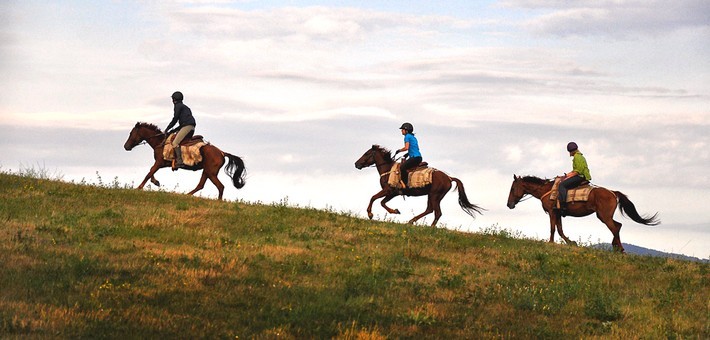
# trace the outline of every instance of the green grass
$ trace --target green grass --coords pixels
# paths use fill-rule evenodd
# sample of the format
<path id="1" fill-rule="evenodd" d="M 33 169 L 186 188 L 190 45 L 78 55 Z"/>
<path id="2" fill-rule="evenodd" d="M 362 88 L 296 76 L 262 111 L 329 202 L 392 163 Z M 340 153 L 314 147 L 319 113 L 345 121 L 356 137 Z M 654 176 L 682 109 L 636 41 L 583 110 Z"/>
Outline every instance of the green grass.
<path id="1" fill-rule="evenodd" d="M 287 200 L 274 205 L 216 201 L 163 192 L 148 192 L 122 188 L 116 182 L 103 185 L 69 184 L 45 178 L 0 173 L 0 337 L 97 338 L 363 338 L 642 338 L 709 339 L 710 275 L 708 264 L 621 254 L 523 239 L 494 227 L 481 234 L 365 220 L 346 213 L 289 207 Z"/>

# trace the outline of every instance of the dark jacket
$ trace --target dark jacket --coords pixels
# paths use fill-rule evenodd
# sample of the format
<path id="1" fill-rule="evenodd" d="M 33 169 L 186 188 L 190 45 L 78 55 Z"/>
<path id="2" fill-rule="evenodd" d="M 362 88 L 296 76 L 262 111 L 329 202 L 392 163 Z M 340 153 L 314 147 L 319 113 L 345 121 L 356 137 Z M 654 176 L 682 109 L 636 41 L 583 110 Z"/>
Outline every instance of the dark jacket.
<path id="1" fill-rule="evenodd" d="M 166 130 L 170 130 L 172 126 L 179 122 L 179 127 L 190 125 L 195 126 L 196 124 L 195 120 L 189 107 L 181 102 L 174 103 L 174 116 L 172 120 L 168 126 Z"/>

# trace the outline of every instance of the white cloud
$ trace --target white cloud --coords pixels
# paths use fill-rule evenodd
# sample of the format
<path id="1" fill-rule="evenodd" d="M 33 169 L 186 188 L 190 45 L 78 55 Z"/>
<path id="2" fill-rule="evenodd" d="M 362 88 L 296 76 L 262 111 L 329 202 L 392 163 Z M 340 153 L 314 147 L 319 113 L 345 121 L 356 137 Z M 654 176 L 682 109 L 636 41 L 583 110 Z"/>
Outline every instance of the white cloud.
<path id="1" fill-rule="evenodd" d="M 710 25 L 710 19 L 706 13 L 710 13 L 710 3 L 702 0 L 689 0 L 667 1 L 662 0 L 644 1 L 637 0 L 609 1 L 508 0 L 500 2 L 503 6 L 542 10 L 548 13 L 537 16 L 526 23 L 526 27 L 535 32 L 563 36 L 576 36 L 599 35 L 619 37 L 623 38 L 640 34 L 666 34 L 686 28 L 703 28 L 706 36 Z"/>

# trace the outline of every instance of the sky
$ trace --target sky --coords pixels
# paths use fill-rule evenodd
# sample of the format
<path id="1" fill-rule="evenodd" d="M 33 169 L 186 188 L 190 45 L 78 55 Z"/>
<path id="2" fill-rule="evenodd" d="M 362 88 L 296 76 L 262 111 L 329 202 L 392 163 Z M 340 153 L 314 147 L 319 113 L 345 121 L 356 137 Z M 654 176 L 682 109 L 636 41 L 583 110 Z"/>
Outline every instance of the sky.
<path id="1" fill-rule="evenodd" d="M 196 132 L 221 149 L 244 158 L 248 173 L 246 187 L 237 191 L 222 173 L 226 199 L 327 209 L 365 217 L 369 198 L 379 190 L 379 176 L 374 168 L 355 169 L 354 163 L 373 143 L 395 150 L 404 144 L 398 127 L 405 121 L 413 123 L 424 158 L 430 165 L 462 180 L 470 201 L 488 209 L 474 220 L 458 208 L 455 191 L 444 198 L 440 223 L 446 228 L 475 232 L 497 227 L 540 240 L 549 238 L 549 221 L 535 198 L 522 202 L 512 211 L 505 206 L 514 174 L 551 178 L 571 170 L 571 159 L 565 149 L 568 141 L 577 141 L 589 164 L 594 184 L 625 193 L 643 214 L 659 213 L 662 224 L 655 227 L 639 225 L 617 212 L 615 220 L 622 222 L 621 242 L 703 258 L 710 256 L 710 138 L 710 2 L 702 0 L 662 0 L 338 1 L 210 1 L 206 0 L 142 1 L 8 1 L 0 3 L 0 170 L 41 169 L 69 181 L 140 183 L 152 164 L 152 150 L 144 144 L 127 153 L 122 147 L 136 121 L 149 122 L 165 128 L 172 117 L 171 93 L 181 90 L 197 121 Z M 611 242 L 612 234 L 594 216 L 564 219 L 566 236 L 584 243 Z M 406 221 L 426 208 L 425 198 L 394 198 L 389 205 L 403 213 L 389 216 L 376 202 L 373 212 L 377 220 Z M 199 173 L 164 169 L 155 174 L 165 190 L 186 193 L 197 184 Z M 200 196 L 216 198 L 216 190 L 209 182 Z"/>

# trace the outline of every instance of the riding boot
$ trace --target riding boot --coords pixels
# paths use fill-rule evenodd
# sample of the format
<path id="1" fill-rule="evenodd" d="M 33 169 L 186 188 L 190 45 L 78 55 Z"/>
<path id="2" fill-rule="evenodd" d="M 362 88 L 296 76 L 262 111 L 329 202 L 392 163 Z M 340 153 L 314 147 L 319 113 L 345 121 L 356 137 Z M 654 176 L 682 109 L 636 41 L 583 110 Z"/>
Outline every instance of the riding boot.
<path id="1" fill-rule="evenodd" d="M 565 217 L 567 216 L 567 206 L 566 202 L 562 202 L 561 200 L 560 204 L 560 208 L 559 210 L 560 216 Z"/>
<path id="2" fill-rule="evenodd" d="M 182 147 L 178 146 L 174 148 L 175 152 L 175 160 L 173 163 L 173 169 L 174 171 L 183 166 L 184 164 L 182 159 L 181 148 Z"/>

